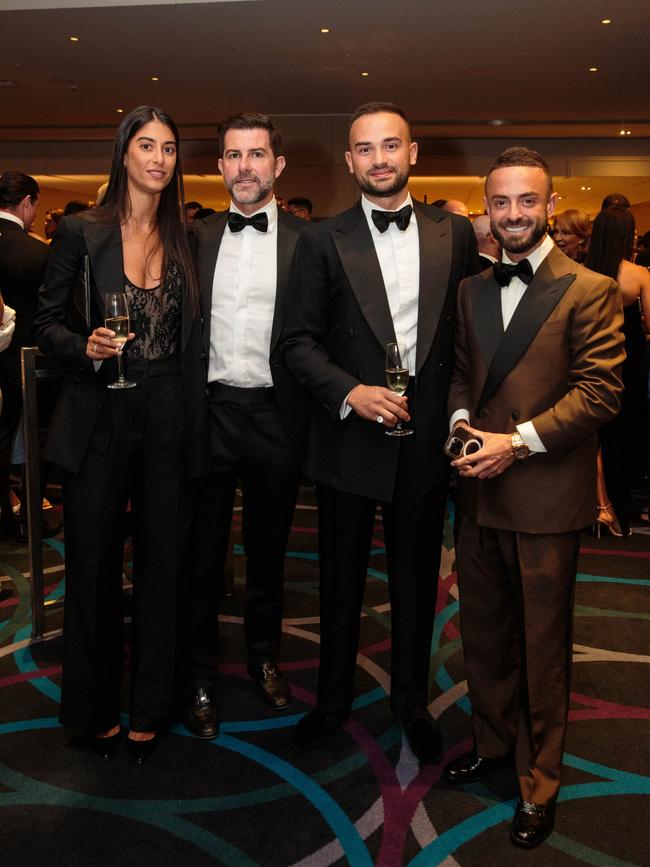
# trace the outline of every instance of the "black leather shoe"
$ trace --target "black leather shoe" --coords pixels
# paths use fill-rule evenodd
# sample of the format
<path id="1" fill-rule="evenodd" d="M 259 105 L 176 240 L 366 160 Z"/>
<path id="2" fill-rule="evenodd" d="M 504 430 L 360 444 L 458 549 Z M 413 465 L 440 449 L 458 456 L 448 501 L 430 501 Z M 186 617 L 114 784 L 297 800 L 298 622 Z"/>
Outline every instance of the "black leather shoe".
<path id="1" fill-rule="evenodd" d="M 517 846 L 522 848 L 531 849 L 539 845 L 552 833 L 554 826 L 556 801 L 554 800 L 544 805 L 537 805 L 519 799 L 511 827 L 511 841 Z"/>
<path id="2" fill-rule="evenodd" d="M 458 757 L 446 765 L 443 772 L 443 778 L 448 782 L 455 784 L 469 783 L 483 779 L 494 771 L 507 767 L 513 761 L 509 755 L 491 758 L 479 756 L 474 750 Z"/>
<path id="3" fill-rule="evenodd" d="M 255 682 L 264 702 L 275 710 L 283 710 L 288 707 L 291 701 L 291 691 L 288 682 L 275 663 L 269 660 L 260 662 L 251 660 L 248 664 L 248 673 Z"/>
<path id="4" fill-rule="evenodd" d="M 99 756 L 105 762 L 110 761 L 116 753 L 122 738 L 121 730 L 108 737 L 100 737 L 89 735 L 78 735 L 72 738 L 68 745 L 71 749 L 81 752 L 92 752 Z"/>
<path id="5" fill-rule="evenodd" d="M 215 704 L 205 689 L 199 688 L 193 696 L 192 701 L 184 710 L 184 721 L 188 729 L 197 737 L 203 739 L 215 739 L 219 732 L 219 723 Z"/>
<path id="6" fill-rule="evenodd" d="M 294 750 L 301 753 L 314 749 L 324 744 L 341 726 L 347 718 L 348 713 L 327 713 L 316 708 L 301 719 L 294 730 L 291 743 Z"/>
<path id="7" fill-rule="evenodd" d="M 143 765 L 159 745 L 160 740 L 160 736 L 157 731 L 152 738 L 145 740 L 137 740 L 127 737 L 127 750 L 133 761 L 138 765 Z"/>
<path id="8" fill-rule="evenodd" d="M 412 719 L 400 718 L 412 752 L 421 764 L 435 765 L 441 760 L 443 752 L 442 737 L 436 724 L 430 719 L 422 717 L 417 717 Z"/>

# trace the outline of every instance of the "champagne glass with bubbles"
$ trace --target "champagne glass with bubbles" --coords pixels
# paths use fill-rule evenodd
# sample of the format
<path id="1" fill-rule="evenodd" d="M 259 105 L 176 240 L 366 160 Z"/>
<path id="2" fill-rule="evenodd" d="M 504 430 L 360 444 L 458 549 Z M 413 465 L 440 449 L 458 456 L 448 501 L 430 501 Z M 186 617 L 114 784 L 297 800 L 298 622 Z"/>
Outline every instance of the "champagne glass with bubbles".
<path id="1" fill-rule="evenodd" d="M 122 359 L 122 349 L 128 338 L 130 324 L 127 297 L 124 292 L 107 293 L 105 300 L 105 327 L 113 331 L 115 335 L 112 339 L 117 345 L 117 354 L 119 375 L 117 380 L 107 385 L 108 389 L 126 389 L 135 387 L 138 383 L 126 380 L 123 374 Z"/>
<path id="2" fill-rule="evenodd" d="M 386 383 L 389 390 L 400 396 L 404 396 L 409 380 L 409 360 L 407 347 L 403 342 L 387 343 L 386 352 Z M 394 429 L 385 431 L 386 436 L 402 437 L 413 434 L 413 430 L 402 427 L 401 419 Z"/>

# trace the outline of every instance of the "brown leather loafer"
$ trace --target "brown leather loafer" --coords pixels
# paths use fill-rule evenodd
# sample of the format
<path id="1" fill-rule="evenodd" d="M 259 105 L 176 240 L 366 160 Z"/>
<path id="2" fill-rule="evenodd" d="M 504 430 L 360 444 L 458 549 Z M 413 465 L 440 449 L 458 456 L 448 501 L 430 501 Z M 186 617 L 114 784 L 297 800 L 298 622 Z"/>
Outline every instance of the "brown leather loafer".
<path id="1" fill-rule="evenodd" d="M 219 732 L 219 722 L 217 716 L 216 706 L 205 689 L 200 688 L 195 693 L 190 704 L 185 708 L 184 721 L 188 729 L 197 737 L 203 739 L 213 739 L 217 737 Z"/>
<path id="2" fill-rule="evenodd" d="M 555 811 L 556 804 L 555 800 L 543 805 L 535 804 L 519 799 L 511 827 L 511 841 L 518 847 L 529 849 L 537 847 L 552 833 L 554 827 Z"/>
<path id="3" fill-rule="evenodd" d="M 275 710 L 283 710 L 289 706 L 292 697 L 289 684 L 275 663 L 269 660 L 260 662 L 252 661 L 248 663 L 248 671 L 250 676 L 255 682 L 264 702 Z"/>

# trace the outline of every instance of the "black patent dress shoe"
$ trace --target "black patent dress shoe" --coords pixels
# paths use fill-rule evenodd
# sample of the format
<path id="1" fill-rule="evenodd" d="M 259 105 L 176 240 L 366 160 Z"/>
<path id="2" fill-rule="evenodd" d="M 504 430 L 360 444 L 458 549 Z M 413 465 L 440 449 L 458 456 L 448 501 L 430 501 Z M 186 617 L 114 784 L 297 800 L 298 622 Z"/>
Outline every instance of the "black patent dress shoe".
<path id="1" fill-rule="evenodd" d="M 270 660 L 266 661 L 248 661 L 248 673 L 255 682 L 258 690 L 263 700 L 267 705 L 275 710 L 283 710 L 289 706 L 292 697 L 289 684 L 275 663 Z"/>
<path id="2" fill-rule="evenodd" d="M 534 804 L 523 800 L 519 800 L 516 809 L 511 828 L 511 841 L 518 847 L 529 849 L 537 847 L 552 833 L 554 827 L 556 800 L 543 805 Z"/>
<path id="3" fill-rule="evenodd" d="M 156 749 L 160 742 L 160 736 L 157 731 L 152 738 L 145 740 L 137 740 L 127 737 L 127 750 L 131 758 L 137 765 L 142 766 Z"/>
<path id="4" fill-rule="evenodd" d="M 421 764 L 433 765 L 439 763 L 443 754 L 443 746 L 441 734 L 437 726 L 433 720 L 423 717 L 418 717 L 411 719 L 401 718 L 402 725 L 406 734 L 412 752 Z"/>
<path id="5" fill-rule="evenodd" d="M 455 784 L 468 783 L 481 780 L 493 772 L 508 766 L 512 760 L 509 755 L 491 758 L 479 756 L 474 750 L 460 756 L 448 763 L 444 768 L 443 777 L 446 781 Z"/>
<path id="6" fill-rule="evenodd" d="M 299 722 L 293 732 L 291 744 L 294 750 L 302 753 L 316 748 L 322 745 L 340 728 L 347 718 L 348 713 L 327 713 L 319 709 L 315 709 L 303 717 Z"/>
<path id="7" fill-rule="evenodd" d="M 205 689 L 201 688 L 194 693 L 191 703 L 184 710 L 184 722 L 188 729 L 197 737 L 203 739 L 213 739 L 217 737 L 219 732 L 219 724 L 216 706 Z"/>

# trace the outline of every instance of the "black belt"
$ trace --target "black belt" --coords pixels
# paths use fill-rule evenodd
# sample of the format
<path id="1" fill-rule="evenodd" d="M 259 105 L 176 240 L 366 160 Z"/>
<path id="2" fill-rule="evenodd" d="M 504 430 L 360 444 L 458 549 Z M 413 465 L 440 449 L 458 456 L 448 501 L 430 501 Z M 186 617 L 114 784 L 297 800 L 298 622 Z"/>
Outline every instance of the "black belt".
<path id="1" fill-rule="evenodd" d="M 177 356 L 172 356 L 156 359 L 134 358 L 130 358 L 123 356 L 123 362 L 126 376 L 130 375 L 142 375 L 150 377 L 155 377 L 179 369 L 179 360 Z"/>
<path id="2" fill-rule="evenodd" d="M 275 391 L 273 387 L 241 387 L 233 386 L 216 381 L 208 383 L 208 389 L 210 396 L 220 397 L 227 401 L 245 405 L 250 405 L 271 404 L 275 403 Z"/>

